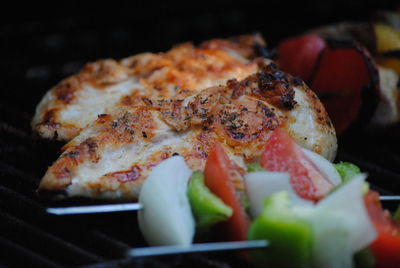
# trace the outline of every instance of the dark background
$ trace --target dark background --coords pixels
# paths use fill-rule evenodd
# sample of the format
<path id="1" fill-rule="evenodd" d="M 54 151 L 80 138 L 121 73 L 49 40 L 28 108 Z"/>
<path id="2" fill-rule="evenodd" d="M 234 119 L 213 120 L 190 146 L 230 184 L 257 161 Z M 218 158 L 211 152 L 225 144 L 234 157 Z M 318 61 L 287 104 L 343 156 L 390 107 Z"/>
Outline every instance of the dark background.
<path id="1" fill-rule="evenodd" d="M 164 51 L 177 43 L 188 41 L 198 42 L 209 38 L 222 37 L 260 31 L 272 47 L 280 40 L 291 35 L 298 34 L 313 27 L 345 20 L 368 20 L 379 9 L 392 9 L 399 6 L 398 1 L 364 1 L 360 0 L 346 1 L 342 0 L 334 1 L 256 1 L 252 0 L 238 1 L 149 1 L 109 1 L 105 4 L 94 1 L 56 1 L 51 4 L 41 5 L 36 0 L 34 4 L 11 3 L 11 8 L 1 8 L 0 15 L 1 26 L 0 31 L 2 60 L 0 72 L 14 84 L 16 79 L 24 78 L 29 89 L 25 93 L 30 95 L 36 101 L 39 97 L 38 90 L 42 93 L 61 78 L 77 70 L 85 62 L 107 57 L 119 58 L 145 51 Z M 42 84 L 33 90 L 39 80 L 46 78 L 47 84 Z M 10 91 L 9 87 L 1 91 Z"/>
<path id="2" fill-rule="evenodd" d="M 284 38 L 301 33 L 314 27 L 342 21 L 368 21 L 378 10 L 393 10 L 400 7 L 400 2 L 391 0 L 369 1 L 356 0 L 350 1 L 339 0 L 323 1 L 310 0 L 302 1 L 259 1 L 249 0 L 237 2 L 224 0 L 220 1 L 160 1 L 149 0 L 145 1 L 109 1 L 102 3 L 95 1 L 58 1 L 44 5 L 36 1 L 33 3 L 9 2 L 10 7 L 0 7 L 0 122 L 12 127 L 22 135 L 31 135 L 30 122 L 36 106 L 45 92 L 62 79 L 78 71 L 86 62 L 108 57 L 121 58 L 145 51 L 158 52 L 167 50 L 175 44 L 188 41 L 196 43 L 208 39 L 257 32 L 262 33 L 271 49 Z M 24 168 L 29 167 L 35 175 L 40 176 L 52 161 L 44 157 L 39 163 L 24 163 Z M 17 156 L 3 154 L 8 162 L 16 161 L 21 166 Z"/>
<path id="3" fill-rule="evenodd" d="M 250 0 L 242 1 L 149 1 L 109 1 L 102 3 L 95 1 L 55 1 L 51 4 L 40 4 L 40 0 L 33 3 L 9 2 L 10 7 L 1 7 L 0 12 L 0 50 L 2 55 L 0 63 L 0 73 L 3 78 L 1 85 L 1 103 L 8 102 L 12 99 L 24 97 L 30 100 L 22 103 L 30 113 L 44 92 L 62 78 L 78 70 L 85 62 L 107 57 L 119 58 L 145 51 L 165 51 L 177 43 L 188 41 L 198 42 L 209 38 L 222 37 L 260 31 L 272 47 L 280 40 L 291 35 L 298 34 L 313 27 L 345 20 L 368 20 L 379 9 L 392 9 L 399 6 L 398 1 L 364 1 L 360 0 L 346 1 L 342 0 L 334 1 L 259 1 Z M 18 105 L 22 100 L 16 100 Z"/>
<path id="4" fill-rule="evenodd" d="M 6 3 L 10 6 L 0 8 L 0 211 L 0 252 L 4 254 L 0 259 L 0 265 L 20 266 L 24 265 L 45 267 L 90 265 L 100 263 L 97 267 L 129 266 L 148 267 L 239 267 L 244 264 L 231 254 L 181 257 L 133 262 L 123 260 L 125 249 L 145 245 L 137 229 L 135 217 L 128 213 L 122 214 L 91 216 L 57 217 L 45 214 L 44 208 L 49 205 L 48 201 L 37 197 L 35 190 L 48 165 L 57 158 L 61 144 L 36 139 L 31 134 L 30 123 L 35 107 L 45 92 L 63 78 L 79 70 L 86 62 L 108 57 L 119 58 L 146 51 L 156 52 L 167 50 L 176 43 L 191 41 L 196 43 L 206 39 L 256 32 L 262 33 L 271 49 L 285 37 L 298 34 L 313 27 L 343 21 L 367 21 L 380 9 L 392 10 L 400 5 L 397 1 L 343 1 L 259 1 L 247 0 L 236 3 L 225 1 L 109 1 L 105 4 L 85 1 L 55 1 L 51 4 L 39 5 L 38 1 L 28 4 L 19 1 Z M 400 126 L 377 134 L 359 133 L 339 139 L 338 160 L 345 160 L 353 162 L 369 173 L 374 188 L 385 194 L 400 194 L 400 149 L 399 144 Z"/>

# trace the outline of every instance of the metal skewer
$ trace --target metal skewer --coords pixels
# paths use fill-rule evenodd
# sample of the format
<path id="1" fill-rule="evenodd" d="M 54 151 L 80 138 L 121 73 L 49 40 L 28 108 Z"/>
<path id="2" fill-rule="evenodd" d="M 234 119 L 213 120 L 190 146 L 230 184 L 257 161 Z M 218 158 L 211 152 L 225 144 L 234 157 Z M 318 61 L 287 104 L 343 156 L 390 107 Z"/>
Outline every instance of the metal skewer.
<path id="1" fill-rule="evenodd" d="M 400 196 L 395 195 L 393 196 L 380 196 L 379 200 L 380 199 L 382 201 L 398 201 L 400 200 Z"/>
<path id="2" fill-rule="evenodd" d="M 82 206 L 69 207 L 51 208 L 47 208 L 47 212 L 52 214 L 59 215 L 87 214 L 102 213 L 120 212 L 129 211 L 134 211 L 142 209 L 141 203 L 126 203 L 124 204 L 112 204 L 104 205 Z M 400 201 L 400 196 L 396 195 L 391 196 L 380 196 L 380 201 Z"/>
<path id="3" fill-rule="evenodd" d="M 82 214 L 105 213 L 117 212 L 130 211 L 134 211 L 142 209 L 142 207 L 140 203 L 127 203 L 123 204 L 110 204 L 104 205 L 82 206 L 69 207 L 51 208 L 47 208 L 47 212 L 52 214 L 61 215 Z"/>
<path id="4" fill-rule="evenodd" d="M 267 247 L 270 244 L 265 240 L 251 240 L 249 241 L 217 242 L 209 243 L 202 243 L 187 245 L 185 246 L 181 245 L 159 246 L 154 247 L 134 248 L 127 251 L 126 256 L 136 258 L 158 256 L 164 255 L 185 254 L 208 252 L 222 251 L 245 250 L 263 248 Z M 84 206 L 68 207 L 54 208 L 47 208 L 47 212 L 52 214 L 61 215 L 79 214 L 102 213 L 128 211 L 132 211 L 142 209 L 141 203 L 128 203 L 124 204 L 114 204 L 106 205 Z"/>
<path id="5" fill-rule="evenodd" d="M 193 244 L 185 246 L 181 245 L 161 246 L 151 247 L 137 248 L 131 249 L 127 251 L 127 256 L 136 258 L 141 257 L 149 257 L 165 255 L 181 254 L 185 254 L 207 252 L 241 250 L 264 248 L 269 246 L 269 242 L 265 240 L 250 240 L 248 241 L 219 242 Z"/>
<path id="6" fill-rule="evenodd" d="M 265 248 L 269 246 L 269 242 L 265 240 L 250 240 L 248 241 L 218 242 L 206 243 L 200 243 L 183 246 L 184 245 L 176 245 L 162 246 L 138 248 L 129 249 L 126 253 L 126 256 L 134 258 L 138 258 L 158 256 L 166 255 L 183 254 L 223 251 L 244 250 Z M 140 203 L 127 203 L 123 204 L 114 204 L 104 205 L 84 206 L 51 208 L 47 208 L 47 212 L 52 214 L 61 215 L 81 214 L 100 213 L 120 212 L 125 211 L 135 211 L 143 208 Z M 400 196 L 380 196 L 380 201 L 395 201 L 400 200 Z"/>

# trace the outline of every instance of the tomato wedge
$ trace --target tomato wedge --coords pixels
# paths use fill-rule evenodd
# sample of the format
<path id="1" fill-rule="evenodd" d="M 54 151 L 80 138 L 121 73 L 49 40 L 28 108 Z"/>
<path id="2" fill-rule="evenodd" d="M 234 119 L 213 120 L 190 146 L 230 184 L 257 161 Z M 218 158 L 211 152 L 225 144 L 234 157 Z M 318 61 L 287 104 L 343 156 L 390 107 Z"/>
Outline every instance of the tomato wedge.
<path id="1" fill-rule="evenodd" d="M 247 233 L 250 223 L 249 219 L 245 211 L 240 202 L 240 200 L 236 193 L 232 180 L 237 173 L 228 156 L 220 144 L 216 143 L 210 152 L 207 160 L 204 172 L 205 174 L 205 184 L 212 192 L 222 199 L 225 204 L 232 208 L 233 212 L 232 216 L 226 221 L 221 224 L 227 239 L 233 241 L 247 240 Z"/>
<path id="2" fill-rule="evenodd" d="M 376 267 L 380 268 L 399 267 L 400 265 L 400 222 L 393 220 L 388 212 L 385 212 L 382 208 L 379 198 L 379 194 L 373 191 L 369 191 L 364 198 L 367 210 L 377 232 L 377 238 L 371 245 L 371 249 L 375 258 L 376 263 Z"/>
<path id="3" fill-rule="evenodd" d="M 271 171 L 288 172 L 291 176 L 291 183 L 294 189 L 299 196 L 305 199 L 316 201 L 320 200 L 323 197 L 334 187 L 332 183 L 327 180 L 318 170 L 316 166 L 312 162 L 302 151 L 300 146 L 296 144 L 294 140 L 283 130 L 280 128 L 276 128 L 271 134 L 267 141 L 266 148 L 262 155 L 261 164 L 266 170 Z"/>

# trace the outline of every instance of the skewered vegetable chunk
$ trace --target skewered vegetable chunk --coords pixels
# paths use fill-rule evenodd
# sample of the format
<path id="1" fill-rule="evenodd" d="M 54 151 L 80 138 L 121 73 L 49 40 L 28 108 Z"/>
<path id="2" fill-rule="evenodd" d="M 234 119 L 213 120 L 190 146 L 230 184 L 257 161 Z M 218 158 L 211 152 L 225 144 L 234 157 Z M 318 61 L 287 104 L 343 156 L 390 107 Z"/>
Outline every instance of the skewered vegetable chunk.
<path id="1" fill-rule="evenodd" d="M 147 179 L 143 185 L 139 198 L 139 202 L 144 208 L 138 212 L 138 220 L 140 229 L 146 240 L 151 245 L 191 245 L 195 232 L 195 222 L 191 210 L 187 194 L 187 184 L 192 172 L 181 156 L 174 156 L 163 161 L 152 170 Z"/>
<path id="2" fill-rule="evenodd" d="M 275 194 L 265 199 L 263 211 L 259 217 L 252 223 L 248 236 L 250 240 L 265 239 L 270 242 L 271 247 L 266 250 L 260 250 L 254 251 L 253 258 L 260 267 L 312 267 L 312 227 L 310 223 L 295 214 L 290 206 L 289 194 L 284 191 Z"/>
<path id="3" fill-rule="evenodd" d="M 188 189 L 188 196 L 190 203 L 192 211 L 196 220 L 196 224 L 198 228 L 203 229 L 222 221 L 227 220 L 232 214 L 232 210 L 229 206 L 225 205 L 223 201 L 215 195 L 205 186 L 204 181 L 204 176 L 202 172 L 196 170 L 193 174 L 189 182 Z"/>

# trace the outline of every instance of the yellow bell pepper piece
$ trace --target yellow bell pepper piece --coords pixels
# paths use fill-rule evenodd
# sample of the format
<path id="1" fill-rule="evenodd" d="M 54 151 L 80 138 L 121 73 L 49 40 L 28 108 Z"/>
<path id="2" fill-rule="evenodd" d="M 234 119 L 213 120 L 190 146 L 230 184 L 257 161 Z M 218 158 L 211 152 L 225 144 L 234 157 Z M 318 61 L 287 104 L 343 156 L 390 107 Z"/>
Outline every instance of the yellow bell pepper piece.
<path id="1" fill-rule="evenodd" d="M 376 43 L 377 51 L 378 53 L 390 51 L 395 50 L 400 50 L 400 33 L 390 26 L 382 24 L 374 24 L 374 29 L 376 37 Z"/>
<path id="2" fill-rule="evenodd" d="M 378 59 L 377 62 L 380 65 L 384 67 L 392 69 L 400 76 L 400 59 L 398 58 L 381 58 L 383 59 Z"/>

